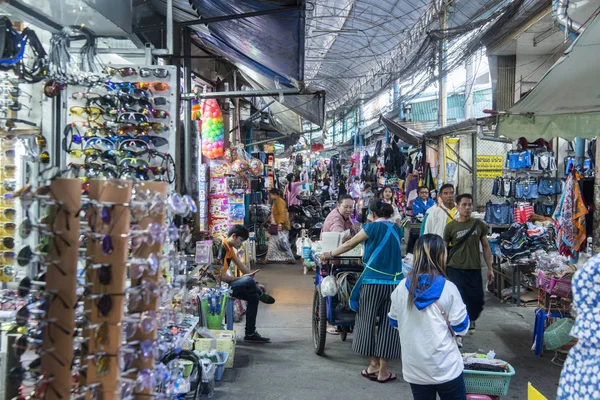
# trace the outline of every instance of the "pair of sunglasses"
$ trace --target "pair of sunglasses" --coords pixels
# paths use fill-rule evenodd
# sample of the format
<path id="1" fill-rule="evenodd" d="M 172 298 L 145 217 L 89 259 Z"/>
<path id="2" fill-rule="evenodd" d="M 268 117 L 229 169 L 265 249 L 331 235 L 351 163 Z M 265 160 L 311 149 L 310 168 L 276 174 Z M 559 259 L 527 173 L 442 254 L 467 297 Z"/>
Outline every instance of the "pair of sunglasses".
<path id="1" fill-rule="evenodd" d="M 169 72 L 167 69 L 163 68 L 157 68 L 153 69 L 147 68 L 143 67 L 145 68 L 140 68 L 139 73 L 140 76 L 145 78 L 149 77 L 153 75 L 158 78 L 165 78 L 169 76 Z"/>
<path id="2" fill-rule="evenodd" d="M 115 68 L 108 66 L 104 68 L 104 72 L 108 75 L 112 77 L 118 73 L 123 77 L 127 77 L 137 75 L 137 73 L 136 69 L 131 67 Z"/>

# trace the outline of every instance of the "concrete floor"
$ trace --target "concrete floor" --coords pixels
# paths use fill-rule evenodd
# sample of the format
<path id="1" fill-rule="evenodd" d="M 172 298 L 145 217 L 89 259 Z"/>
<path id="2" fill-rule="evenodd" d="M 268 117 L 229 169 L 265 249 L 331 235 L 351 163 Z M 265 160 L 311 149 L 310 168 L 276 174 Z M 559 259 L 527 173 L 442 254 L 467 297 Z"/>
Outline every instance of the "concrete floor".
<path id="1" fill-rule="evenodd" d="M 258 266 L 261 270 L 256 277 L 277 300 L 273 305 L 260 304 L 257 326 L 260 333 L 271 338 L 272 343 L 263 345 L 249 345 L 238 339 L 235 358 L 235 368 L 226 370 L 223 380 L 217 383 L 214 399 L 272 400 L 281 399 L 363 399 L 374 396 L 392 399 L 412 399 L 409 385 L 402 380 L 400 360 L 391 361 L 391 370 L 398 374 L 398 380 L 384 384 L 372 382 L 360 376 L 360 372 L 367 364 L 366 359 L 353 352 L 351 346 L 352 334 L 345 343 L 337 336 L 328 335 L 324 356 L 317 356 L 314 352 L 311 333 L 311 315 L 314 284 L 314 275 L 304 275 L 299 264 L 295 266 L 281 265 Z M 555 398 L 561 368 L 551 363 L 553 353 L 547 353 L 542 357 L 536 357 L 530 349 L 533 329 L 533 308 L 522 308 L 501 303 L 488 293 L 486 308 L 477 323 L 476 333 L 465 338 L 463 350 L 487 352 L 492 348 L 499 358 L 509 362 L 517 371 L 511 382 L 508 399 L 527 399 L 527 381 L 531 383 L 549 399 Z M 234 326 L 239 339 L 243 339 L 244 321 Z"/>

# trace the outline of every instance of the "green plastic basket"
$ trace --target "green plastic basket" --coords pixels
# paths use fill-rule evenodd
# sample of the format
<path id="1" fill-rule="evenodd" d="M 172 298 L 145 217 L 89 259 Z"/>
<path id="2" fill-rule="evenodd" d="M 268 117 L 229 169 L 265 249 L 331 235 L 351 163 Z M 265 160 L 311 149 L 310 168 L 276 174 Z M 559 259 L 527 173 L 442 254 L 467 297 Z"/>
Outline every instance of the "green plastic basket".
<path id="1" fill-rule="evenodd" d="M 212 315 L 208 313 L 208 303 L 206 299 L 202 299 L 202 305 L 206 318 L 207 327 L 210 329 L 214 329 L 219 330 L 222 328 L 222 324 L 227 297 L 226 295 L 223 295 L 221 299 L 221 309 L 219 315 Z"/>
<path id="2" fill-rule="evenodd" d="M 514 368 L 508 363 L 508 372 L 493 372 L 465 370 L 463 372 L 464 379 L 466 387 L 466 392 L 470 394 L 478 394 L 502 396 L 507 396 L 511 378 L 515 373 Z"/>
<path id="3" fill-rule="evenodd" d="M 555 350 L 569 343 L 573 338 L 570 334 L 573 325 L 573 321 L 569 318 L 561 318 L 556 321 L 549 326 L 544 332 L 543 338 L 546 349 L 551 350 Z"/>

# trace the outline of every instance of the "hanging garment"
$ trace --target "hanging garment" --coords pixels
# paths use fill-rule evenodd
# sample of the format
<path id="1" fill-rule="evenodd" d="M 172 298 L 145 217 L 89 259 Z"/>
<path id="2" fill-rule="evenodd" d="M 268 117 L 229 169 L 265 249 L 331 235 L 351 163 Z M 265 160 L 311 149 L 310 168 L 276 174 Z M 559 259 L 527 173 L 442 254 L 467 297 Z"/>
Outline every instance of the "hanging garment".
<path id="1" fill-rule="evenodd" d="M 566 256 L 573 256 L 574 252 L 581 250 L 586 238 L 586 233 L 585 216 L 588 212 L 582 197 L 578 181 L 582 175 L 577 172 L 570 174 L 565 185 L 565 189 L 557 206 L 553 216 L 558 233 L 557 238 L 557 244 L 559 249 L 559 253 Z"/>
<path id="2" fill-rule="evenodd" d="M 518 204 L 514 209 L 514 222 L 520 224 L 522 224 L 528 222 L 529 218 L 534 214 L 534 207 L 530 205 L 520 204 Z"/>
<path id="3" fill-rule="evenodd" d="M 552 196 L 553 195 L 557 195 L 562 193 L 562 181 L 557 178 L 539 178 L 538 190 L 539 194 L 544 195 Z"/>
<path id="4" fill-rule="evenodd" d="M 486 204 L 485 222 L 492 225 L 504 225 L 513 224 L 514 216 L 512 208 L 509 202 L 507 201 L 503 203 L 493 203 L 489 200 Z"/>

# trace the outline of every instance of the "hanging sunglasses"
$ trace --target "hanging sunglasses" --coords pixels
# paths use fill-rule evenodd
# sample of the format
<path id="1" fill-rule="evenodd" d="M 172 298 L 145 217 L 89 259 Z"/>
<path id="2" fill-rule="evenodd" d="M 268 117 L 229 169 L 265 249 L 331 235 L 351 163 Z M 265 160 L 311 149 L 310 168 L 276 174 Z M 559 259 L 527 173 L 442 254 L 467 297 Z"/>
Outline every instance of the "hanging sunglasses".
<path id="1" fill-rule="evenodd" d="M 148 161 L 138 158 L 124 158 L 119 162 L 119 166 L 124 167 L 147 167 L 149 166 Z"/>
<path id="2" fill-rule="evenodd" d="M 31 95 L 25 92 L 24 92 L 19 88 L 15 86 L 0 86 L 0 95 L 5 94 L 6 94 L 14 99 L 15 99 L 21 96 L 21 95 L 25 95 L 29 97 L 33 97 Z"/>
<path id="3" fill-rule="evenodd" d="M 4 263 L 13 263 L 16 257 L 16 253 L 12 251 L 5 251 L 0 253 L 0 257 Z"/>
<path id="4" fill-rule="evenodd" d="M 113 76 L 117 73 L 118 73 L 123 77 L 127 77 L 137 75 L 137 71 L 133 68 L 129 67 L 119 68 L 115 68 L 108 66 L 104 68 L 104 72 L 108 75 Z"/>
<path id="5" fill-rule="evenodd" d="M 169 130 L 169 126 L 166 124 L 162 123 L 152 122 L 150 125 L 153 131 L 158 134 L 163 133 Z"/>
<path id="6" fill-rule="evenodd" d="M 119 123 L 135 124 L 148 123 L 148 117 L 145 115 L 141 113 L 137 112 L 126 112 L 119 115 L 116 122 Z"/>
<path id="7" fill-rule="evenodd" d="M 0 167 L 0 169 L 4 171 L 4 177 L 7 178 L 14 178 L 15 176 L 16 169 L 16 165 L 9 164 L 2 167 Z"/>
<path id="8" fill-rule="evenodd" d="M 142 108 L 138 111 L 143 114 L 149 118 L 153 118 L 164 119 L 168 118 L 169 116 L 168 112 L 164 110 L 149 108 Z"/>
<path id="9" fill-rule="evenodd" d="M 118 128 L 117 133 L 119 135 L 124 135 L 132 133 L 139 135 L 143 135 L 148 133 L 150 126 L 146 123 L 144 123 L 140 125 L 124 125 Z"/>
<path id="10" fill-rule="evenodd" d="M 6 222 L 1 225 L 2 227 L 6 232 L 13 233 L 16 231 L 16 224 L 12 222 Z"/>
<path id="11" fill-rule="evenodd" d="M 69 110 L 71 115 L 81 116 L 83 115 L 87 115 L 95 120 L 99 118 L 103 114 L 103 110 L 97 107 L 90 107 L 72 106 Z"/>
<path id="12" fill-rule="evenodd" d="M 0 101 L 0 106 L 8 106 L 9 110 L 17 112 L 20 111 L 24 108 L 31 110 L 31 108 L 27 106 L 16 100 L 12 100 L 8 101 Z"/>
<path id="13" fill-rule="evenodd" d="M 71 98 L 74 100 L 81 100 L 85 99 L 98 97 L 102 97 L 102 95 L 98 93 L 94 92 L 76 92 L 72 93 Z"/>
<path id="14" fill-rule="evenodd" d="M 58 82 L 54 80 L 50 80 L 45 83 L 44 88 L 44 90 L 43 88 L 44 93 L 47 97 L 52 98 L 57 97 L 60 92 L 66 88 L 65 84 L 58 83 Z"/>
<path id="15" fill-rule="evenodd" d="M 39 159 L 40 163 L 45 164 L 49 164 L 50 162 L 50 155 L 48 151 L 44 151 L 40 154 Z"/>
<path id="16" fill-rule="evenodd" d="M 17 184 L 15 179 L 5 179 L 3 182 L 3 186 L 5 190 L 9 192 L 13 192 L 16 190 Z"/>
<path id="17" fill-rule="evenodd" d="M 16 155 L 16 151 L 13 149 L 7 149 L 9 150 L 5 150 L 4 154 L 7 159 L 11 161 L 15 159 Z"/>
<path id="18" fill-rule="evenodd" d="M 47 147 L 47 143 L 46 139 L 43 135 L 39 134 L 41 135 L 37 135 L 35 139 L 36 145 L 40 148 L 45 148 Z"/>
<path id="19" fill-rule="evenodd" d="M 138 82 L 134 84 L 136 88 L 148 91 L 148 90 L 152 90 L 155 92 L 161 92 L 166 91 L 169 89 L 169 85 L 167 83 L 161 82 Z"/>
<path id="20" fill-rule="evenodd" d="M 169 70 L 162 68 L 151 69 L 149 68 L 140 68 L 139 72 L 140 76 L 145 78 L 150 77 L 153 75 L 158 78 L 165 78 L 169 76 Z"/>
<path id="21" fill-rule="evenodd" d="M 119 87 L 118 92 L 117 92 L 119 97 L 121 97 L 125 95 L 134 96 L 138 96 L 148 98 L 150 97 L 150 93 L 146 91 L 139 88 L 132 87 L 131 84 L 127 84 L 127 86 Z"/>
<path id="22" fill-rule="evenodd" d="M 129 263 L 129 267 L 130 279 L 137 280 L 141 279 L 143 276 L 145 271 L 148 271 L 148 276 L 155 276 L 159 270 L 161 263 L 160 259 L 156 253 L 152 253 L 145 259 L 141 259 L 137 258 L 131 259 Z M 139 234 L 137 234 L 132 237 L 137 238 L 137 243 L 144 243 L 144 238 Z M 139 248 L 139 246 L 133 247 L 134 249 Z"/>
<path id="23" fill-rule="evenodd" d="M 4 247 L 4 248 L 9 250 L 14 248 L 15 243 L 14 242 L 14 238 L 12 237 L 2 237 L 1 239 L 1 243 Z"/>
<path id="24" fill-rule="evenodd" d="M 118 145 L 118 150 L 127 152 L 133 154 L 137 155 L 141 155 L 141 154 L 149 151 L 148 143 L 141 140 L 133 139 L 125 140 Z"/>
<path id="25" fill-rule="evenodd" d="M 11 265 L 5 265 L 7 266 L 0 267 L 0 271 L 4 276 L 5 277 L 10 279 L 14 279 L 16 275 L 16 271 L 14 267 Z"/>
<path id="26" fill-rule="evenodd" d="M 108 150 L 115 150 L 115 143 L 108 138 L 98 137 L 85 137 L 87 138 L 82 138 L 83 144 L 84 149 L 95 149 L 103 151 Z"/>
<path id="27" fill-rule="evenodd" d="M 88 264 L 88 270 L 97 270 L 97 277 L 98 281 L 103 285 L 110 285 L 112 281 L 112 264 Z M 92 281 L 92 279 L 89 280 Z"/>
<path id="28" fill-rule="evenodd" d="M 132 339 L 138 331 L 143 335 L 147 335 L 151 333 L 158 328 L 157 313 L 156 311 L 147 311 L 142 313 L 139 321 L 124 321 L 122 328 L 123 336 L 127 339 Z"/>

